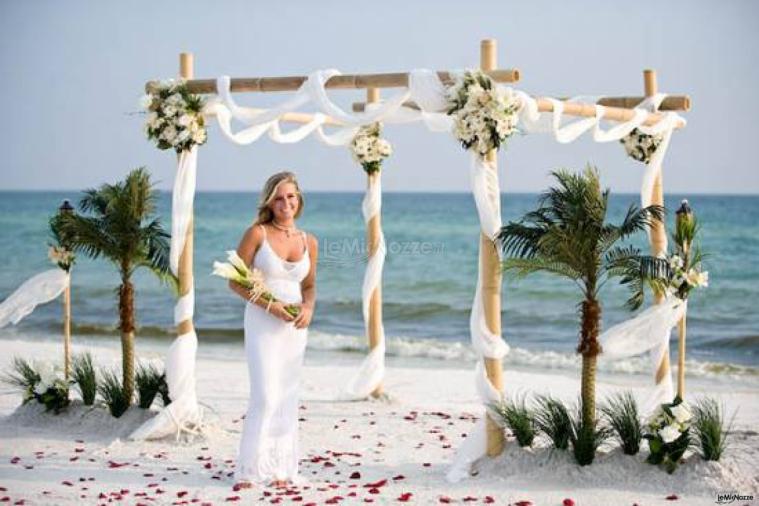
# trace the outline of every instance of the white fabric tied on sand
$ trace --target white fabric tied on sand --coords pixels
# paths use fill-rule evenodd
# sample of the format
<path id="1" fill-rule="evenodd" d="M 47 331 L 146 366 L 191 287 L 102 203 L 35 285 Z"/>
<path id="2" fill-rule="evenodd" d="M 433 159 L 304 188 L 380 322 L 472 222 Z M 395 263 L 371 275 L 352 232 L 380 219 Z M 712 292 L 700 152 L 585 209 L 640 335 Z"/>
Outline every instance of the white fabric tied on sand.
<path id="1" fill-rule="evenodd" d="M 687 302 L 671 295 L 661 302 L 648 308 L 635 317 L 613 326 L 603 333 L 599 338 L 602 350 L 600 357 L 605 360 L 616 360 L 636 356 L 649 351 L 654 375 L 656 374 L 664 355 L 669 353 L 669 343 L 671 331 L 684 315 L 687 309 Z M 642 407 L 642 414 L 650 413 L 661 404 L 671 402 L 674 397 L 671 375 L 669 370 L 663 380 L 658 384 L 653 386 Z"/>
<path id="2" fill-rule="evenodd" d="M 148 420 L 135 430 L 129 437 L 134 440 L 144 440 L 157 439 L 173 435 L 179 438 L 182 432 L 196 433 L 202 424 L 203 412 L 197 401 L 196 391 L 195 370 L 197 347 L 197 334 L 192 331 L 178 336 L 172 343 L 167 353 L 165 364 L 165 372 L 171 403 L 163 408 L 156 416 Z M 170 269 L 175 276 L 179 276 L 179 260 L 185 244 L 187 232 L 192 224 L 192 212 L 195 192 L 197 165 L 197 145 L 190 150 L 180 154 L 172 196 L 172 232 L 170 250 Z M 174 325 L 192 318 L 194 313 L 194 286 L 190 286 L 188 293 L 177 299 L 174 310 Z"/>
<path id="3" fill-rule="evenodd" d="M 358 400 L 366 398 L 383 382 L 385 371 L 385 337 L 384 328 L 380 320 L 378 342 L 374 349 L 367 355 L 361 365 L 347 385 L 341 397 L 347 400 L 352 399 Z M 386 246 L 384 234 L 380 229 L 379 243 L 376 251 L 369 257 L 366 268 L 362 288 L 362 312 L 367 336 L 369 331 L 370 302 L 373 291 L 381 285 L 383 267 L 386 254 Z M 368 179 L 368 187 L 362 203 L 362 212 L 367 228 L 372 218 L 381 214 L 381 173 Z"/>
<path id="4" fill-rule="evenodd" d="M 0 304 L 0 329 L 10 323 L 15 325 L 34 310 L 36 306 L 50 301 L 58 297 L 70 283 L 70 277 L 69 273 L 59 268 L 54 268 L 40 273 L 28 279 Z"/>

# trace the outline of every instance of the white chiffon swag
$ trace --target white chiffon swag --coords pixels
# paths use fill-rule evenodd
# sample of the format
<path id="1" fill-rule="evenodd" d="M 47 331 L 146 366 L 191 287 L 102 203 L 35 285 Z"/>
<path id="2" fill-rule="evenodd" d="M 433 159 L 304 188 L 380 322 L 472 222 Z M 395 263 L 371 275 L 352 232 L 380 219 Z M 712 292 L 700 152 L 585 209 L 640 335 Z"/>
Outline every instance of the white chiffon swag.
<path id="1" fill-rule="evenodd" d="M 70 274 L 62 269 L 56 268 L 47 270 L 35 275 L 27 280 L 0 304 L 0 329 L 10 323 L 15 325 L 34 310 L 36 306 L 46 303 L 58 297 L 70 283 Z"/>
<path id="2" fill-rule="evenodd" d="M 422 69 L 409 72 L 409 86 L 381 103 L 367 104 L 366 112 L 352 113 L 344 110 L 328 98 L 325 81 L 341 72 L 330 69 L 313 72 L 292 96 L 281 104 L 265 111 L 237 105 L 231 96 L 229 76 L 217 78 L 217 95 L 207 103 L 204 113 L 215 118 L 224 136 L 234 143 L 243 145 L 253 143 L 264 135 L 277 143 L 296 143 L 313 134 L 323 143 L 330 146 L 347 146 L 361 126 L 373 123 L 398 124 L 421 122 L 431 131 L 451 133 L 454 121 L 447 114 L 446 88 L 433 71 Z M 581 119 L 562 125 L 563 105 L 555 100 L 553 113 L 540 113 L 535 99 L 523 91 L 513 90 L 520 102 L 519 125 L 525 133 L 550 132 L 559 143 L 570 143 L 592 128 L 593 139 L 598 142 L 610 142 L 620 139 L 636 128 L 647 134 L 661 134 L 665 137 L 648 164 L 642 178 L 641 204 L 650 205 L 654 180 L 660 171 L 673 129 L 685 120 L 674 112 L 664 112 L 662 120 L 652 126 L 643 126 L 647 112 L 656 110 L 666 95 L 660 94 L 642 101 L 631 120 L 602 130 L 604 107 L 579 96 L 575 101 L 587 102 L 597 111 L 594 117 Z M 178 337 L 171 349 L 167 365 L 167 374 L 177 379 L 171 393 L 172 399 L 184 399 L 183 408 L 165 416 L 161 428 L 176 430 L 187 420 L 191 421 L 200 414 L 194 392 L 194 367 L 197 338 L 194 333 Z M 470 320 L 471 341 L 480 356 L 475 369 L 475 385 L 483 404 L 499 400 L 502 395 L 487 379 L 483 365 L 483 358 L 502 358 L 509 350 L 501 335 L 492 334 L 488 329 L 480 296 L 481 276 L 479 271 Z M 501 225 L 499 184 L 497 170 L 480 157 L 472 154 L 470 168 L 470 180 L 482 231 L 487 237 L 494 238 Z M 184 247 L 185 233 L 192 213 L 197 157 L 195 149 L 180 157 L 174 189 L 172 213 L 172 267 Z M 383 380 L 385 345 L 383 331 L 381 343 L 366 358 L 344 391 L 344 397 L 364 398 Z M 447 475 L 449 480 L 456 481 L 468 475 L 471 464 L 485 454 L 484 420 L 480 422 L 459 450 Z M 384 236 L 376 253 L 368 261 L 362 288 L 362 308 L 365 324 L 368 320 L 368 300 L 374 288 L 380 284 L 385 254 Z M 316 109 L 311 121 L 286 132 L 281 129 L 280 118 L 307 105 Z M 362 208 L 366 222 L 381 210 L 381 190 L 378 177 L 375 185 L 369 185 Z M 345 124 L 328 134 L 323 127 L 328 116 Z M 606 345 L 606 356 L 613 357 L 616 344 L 634 337 L 611 339 Z M 184 307 L 182 316 L 192 315 L 192 295 L 176 304 Z M 141 436 L 147 438 L 159 433 L 155 430 L 143 430 Z M 244 125 L 242 129 L 233 132 L 232 119 Z M 415 102 L 420 109 L 411 109 L 402 105 L 409 101 Z M 665 318 L 657 312 L 653 320 Z"/>

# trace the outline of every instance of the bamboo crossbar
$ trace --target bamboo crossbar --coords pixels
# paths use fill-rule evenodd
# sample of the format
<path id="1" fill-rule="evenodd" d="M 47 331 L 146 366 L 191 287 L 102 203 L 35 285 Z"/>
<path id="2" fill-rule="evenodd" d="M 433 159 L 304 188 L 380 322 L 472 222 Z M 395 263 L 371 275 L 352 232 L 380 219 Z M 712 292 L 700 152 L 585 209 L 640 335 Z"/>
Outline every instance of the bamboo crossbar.
<path id="1" fill-rule="evenodd" d="M 689 95 L 672 95 L 665 98 L 660 105 L 659 111 L 689 111 L 691 108 L 691 101 Z M 607 107 L 613 107 L 627 109 L 632 109 L 645 99 L 645 97 L 604 97 L 595 102 L 599 105 Z M 354 112 L 363 112 L 365 109 L 365 102 L 355 102 L 352 107 Z M 404 102 L 403 106 L 419 111 L 419 107 L 414 101 Z M 571 101 L 571 97 L 561 97 L 557 99 L 564 102 Z"/>
<path id="2" fill-rule="evenodd" d="M 409 87 L 409 73 L 401 72 L 399 73 L 355 74 L 334 76 L 325 82 L 325 88 L 336 89 L 390 88 L 397 87 Z M 307 80 L 307 76 L 288 76 L 290 77 L 231 78 L 230 88 L 231 92 L 267 92 L 290 91 L 296 90 Z M 188 89 L 191 93 L 206 94 L 216 93 L 216 79 L 191 79 L 186 81 Z M 486 73 L 496 82 L 509 83 L 519 81 L 521 72 L 517 69 L 498 69 Z M 438 76 L 445 85 L 453 83 L 452 73 L 448 71 L 438 71 Z M 157 81 L 148 81 L 145 85 L 146 92 L 151 93 L 155 88 Z"/>
<path id="3" fill-rule="evenodd" d="M 563 101 L 564 105 L 563 113 L 572 116 L 594 117 L 596 114 L 594 104 L 587 104 L 567 101 Z M 608 106 L 604 105 L 605 108 L 603 118 L 607 120 L 623 122 L 632 119 L 635 113 L 632 108 Z M 536 98 L 539 112 L 553 112 L 553 104 L 546 98 Z M 649 126 L 654 125 L 663 118 L 663 113 L 649 113 L 643 125 Z M 355 102 L 352 108 L 354 112 L 363 112 L 366 108 L 365 102 Z M 639 103 L 642 99 L 633 102 L 637 97 L 621 97 L 617 99 L 611 99 L 619 102 L 626 101 L 633 104 Z M 418 110 L 418 106 L 412 102 L 408 102 L 403 105 Z M 684 103 L 690 106 L 690 101 L 686 95 Z M 685 125 L 680 123 L 675 128 L 681 128 Z M 603 105 L 602 100 L 597 103 Z"/>

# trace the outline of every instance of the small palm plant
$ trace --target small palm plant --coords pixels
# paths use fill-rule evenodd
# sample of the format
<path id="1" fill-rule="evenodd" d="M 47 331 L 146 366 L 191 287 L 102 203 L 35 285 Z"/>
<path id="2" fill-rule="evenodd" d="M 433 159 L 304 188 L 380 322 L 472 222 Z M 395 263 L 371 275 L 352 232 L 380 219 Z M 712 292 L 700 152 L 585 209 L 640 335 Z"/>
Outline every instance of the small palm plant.
<path id="1" fill-rule="evenodd" d="M 512 222 L 502 227 L 497 237 L 504 253 L 503 270 L 521 277 L 538 272 L 546 272 L 566 278 L 574 282 L 582 292 L 583 299 L 579 306 L 581 324 L 579 344 L 576 351 L 582 356 L 581 398 L 582 402 L 582 427 L 588 431 L 596 422 L 595 393 L 596 360 L 602 350 L 598 340 L 601 318 L 599 291 L 609 279 L 617 277 L 633 291 L 627 305 L 632 308 L 640 307 L 644 299 L 644 287 L 653 280 L 665 277 L 668 271 L 667 260 L 644 255 L 634 246 L 618 246 L 619 242 L 649 228 L 653 222 L 663 220 L 664 208 L 655 205 L 640 209 L 631 204 L 621 224 L 617 225 L 606 222 L 610 190 L 601 190 L 597 169 L 588 166 L 582 174 L 575 174 L 562 170 L 552 173 L 559 185 L 551 188 L 540 197 L 538 209 L 528 213 L 518 222 Z"/>
<path id="2" fill-rule="evenodd" d="M 134 333 L 135 329 L 134 288 L 131 279 L 136 269 L 144 267 L 158 275 L 160 279 L 177 284 L 169 270 L 169 235 L 163 228 L 158 218 L 153 217 L 158 193 L 153 187 L 149 174 L 145 168 L 139 168 L 130 172 L 124 181 L 113 184 L 104 184 L 99 188 L 86 190 L 79 203 L 82 213 L 62 216 L 58 229 L 61 236 L 74 251 L 81 252 L 93 258 L 103 257 L 113 263 L 118 270 L 121 282 L 118 291 L 119 326 L 122 346 L 122 383 L 125 399 L 131 401 L 134 395 L 135 369 Z"/>

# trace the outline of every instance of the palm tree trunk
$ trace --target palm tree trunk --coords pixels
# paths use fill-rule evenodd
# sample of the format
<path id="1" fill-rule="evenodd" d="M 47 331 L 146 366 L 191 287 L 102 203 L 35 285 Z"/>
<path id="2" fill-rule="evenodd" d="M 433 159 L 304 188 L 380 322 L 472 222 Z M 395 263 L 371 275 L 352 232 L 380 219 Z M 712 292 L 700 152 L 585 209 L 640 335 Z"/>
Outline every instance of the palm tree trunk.
<path id="1" fill-rule="evenodd" d="M 120 325 L 122 352 L 122 384 L 125 397 L 131 405 L 134 394 L 135 373 L 134 366 L 134 331 L 135 327 L 134 310 L 134 288 L 129 278 L 128 274 L 122 274 L 122 283 L 119 289 L 119 305 Z"/>
<path id="2" fill-rule="evenodd" d="M 602 351 L 598 339 L 600 327 L 601 307 L 598 301 L 594 299 L 586 299 L 582 304 L 581 340 L 577 351 L 582 355 L 582 367 L 581 390 L 583 426 L 592 427 L 596 419 L 595 398 L 595 386 L 597 355 Z"/>

